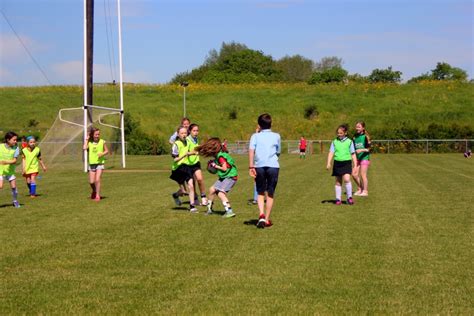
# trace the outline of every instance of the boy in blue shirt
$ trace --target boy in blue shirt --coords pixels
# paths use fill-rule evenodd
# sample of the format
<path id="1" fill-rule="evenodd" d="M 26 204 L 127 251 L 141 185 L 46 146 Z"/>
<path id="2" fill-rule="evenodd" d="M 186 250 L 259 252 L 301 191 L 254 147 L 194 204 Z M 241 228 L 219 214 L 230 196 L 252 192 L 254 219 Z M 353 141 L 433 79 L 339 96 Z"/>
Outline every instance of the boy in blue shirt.
<path id="1" fill-rule="evenodd" d="M 258 116 L 258 125 L 261 132 L 255 133 L 251 136 L 249 147 L 249 172 L 250 176 L 255 178 L 258 196 L 257 201 L 260 215 L 257 224 L 257 228 L 271 227 L 272 223 L 270 219 L 270 215 L 272 210 L 275 190 L 277 185 L 279 172 L 279 164 L 278 159 L 281 152 L 281 139 L 279 134 L 271 131 L 272 119 L 270 115 L 266 113 Z M 265 192 L 267 193 L 266 202 L 265 201 Z"/>

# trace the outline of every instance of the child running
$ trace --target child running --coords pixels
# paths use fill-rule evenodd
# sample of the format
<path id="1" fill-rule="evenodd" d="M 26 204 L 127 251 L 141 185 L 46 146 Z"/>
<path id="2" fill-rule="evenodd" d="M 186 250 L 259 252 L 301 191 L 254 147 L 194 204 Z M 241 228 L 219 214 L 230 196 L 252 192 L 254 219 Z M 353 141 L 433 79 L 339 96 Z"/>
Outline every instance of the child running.
<path id="1" fill-rule="evenodd" d="M 96 128 L 91 128 L 89 133 L 84 142 L 83 149 L 88 151 L 89 173 L 89 183 L 91 187 L 92 191 L 91 195 L 91 199 L 95 201 L 101 201 L 101 176 L 104 169 L 105 157 L 109 152 L 105 140 L 100 138 L 100 130 Z"/>
<path id="2" fill-rule="evenodd" d="M 12 193 L 13 205 L 15 208 L 19 208 L 20 204 L 18 201 L 18 193 L 16 185 L 15 169 L 15 165 L 20 152 L 17 146 L 18 136 L 16 133 L 10 131 L 5 134 L 5 142 L 2 144 L 0 144 L 0 189 L 2 189 L 4 180 L 9 182 Z"/>
<path id="3" fill-rule="evenodd" d="M 352 206 L 354 203 L 352 196 L 352 186 L 350 178 L 352 173 L 352 164 L 356 165 L 357 163 L 353 141 L 347 137 L 348 128 L 347 124 L 342 124 L 336 129 L 337 137 L 332 141 L 327 160 L 327 170 L 331 169 L 331 164 L 334 157 L 334 163 L 332 175 L 336 177 L 335 189 L 336 197 L 335 205 L 341 205 L 342 185 L 343 180 L 345 184 L 347 197 L 347 203 Z"/>
<path id="4" fill-rule="evenodd" d="M 356 123 L 355 130 L 356 128 L 356 134 L 353 140 L 354 141 L 357 159 L 357 163 L 354 168 L 352 176 L 358 187 L 358 191 L 353 194 L 356 196 L 368 196 L 368 180 L 367 175 L 370 164 L 370 147 L 371 143 L 369 134 L 365 128 L 365 122 L 360 121 Z"/>
<path id="5" fill-rule="evenodd" d="M 23 148 L 21 152 L 22 154 L 22 164 L 23 176 L 25 177 L 26 183 L 29 189 L 29 193 L 31 198 L 35 198 L 37 185 L 36 184 L 36 180 L 39 173 L 39 168 L 40 166 L 45 173 L 47 169 L 41 158 L 41 153 L 40 149 L 36 144 L 36 140 L 33 135 L 26 138 L 27 143 L 27 147 Z"/>
<path id="6" fill-rule="evenodd" d="M 199 187 L 201 195 L 201 205 L 207 206 L 207 201 L 206 190 L 204 182 L 203 175 L 201 171 L 201 166 L 198 154 L 194 149 L 199 145 L 198 141 L 199 127 L 197 124 L 191 124 L 189 127 L 189 134 L 187 138 L 188 149 L 191 153 L 188 158 L 189 167 L 191 172 Z"/>
<path id="7" fill-rule="evenodd" d="M 177 205 L 182 205 L 178 197 L 185 195 L 185 191 L 182 189 L 187 182 L 189 190 L 190 207 L 189 211 L 192 213 L 197 213 L 198 211 L 195 205 L 194 193 L 193 174 L 188 165 L 189 165 L 188 157 L 193 154 L 189 150 L 187 138 L 188 129 L 181 125 L 177 130 L 178 139 L 173 143 L 171 154 L 173 158 L 172 172 L 169 178 L 177 182 L 180 187 L 177 192 L 173 193 L 172 195 Z"/>
<path id="8" fill-rule="evenodd" d="M 307 142 L 303 135 L 301 137 L 299 143 L 300 159 L 304 159 L 306 158 L 306 154 Z"/>
<path id="9" fill-rule="evenodd" d="M 205 157 L 214 157 L 215 159 L 211 166 L 217 169 L 218 179 L 210 189 L 207 207 L 208 206 L 207 215 L 213 214 L 213 210 L 212 206 L 215 196 L 219 197 L 225 209 L 225 213 L 222 217 L 229 218 L 233 217 L 236 215 L 233 211 L 227 196 L 230 191 L 236 183 L 238 179 L 238 172 L 234 160 L 224 148 L 220 139 L 218 138 L 210 138 L 207 142 L 200 146 L 196 147 L 196 151 L 201 155 Z"/>
<path id="10" fill-rule="evenodd" d="M 279 134 L 271 131 L 272 119 L 270 115 L 266 113 L 259 116 L 257 121 L 259 126 L 260 132 L 255 133 L 250 137 L 249 152 L 249 172 L 250 176 L 256 179 L 256 186 L 258 194 L 257 202 L 259 210 L 259 218 L 257 224 L 257 228 L 271 227 L 273 225 L 270 219 L 270 215 L 273 207 L 275 190 L 278 182 L 279 170 L 279 156 L 281 152 L 281 138 Z M 265 203 L 265 191 L 267 194 Z"/>

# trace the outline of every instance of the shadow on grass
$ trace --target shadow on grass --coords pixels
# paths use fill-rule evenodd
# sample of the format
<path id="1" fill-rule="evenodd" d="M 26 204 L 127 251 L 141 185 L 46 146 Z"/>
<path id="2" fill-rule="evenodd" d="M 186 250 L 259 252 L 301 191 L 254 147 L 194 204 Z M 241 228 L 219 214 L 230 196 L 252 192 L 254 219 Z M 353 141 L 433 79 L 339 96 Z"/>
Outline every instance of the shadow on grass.
<path id="1" fill-rule="evenodd" d="M 14 208 L 13 203 L 9 203 L 7 204 L 0 204 L 0 208 L 5 208 L 10 207 Z M 20 202 L 20 206 L 22 206 L 25 204 L 21 204 Z"/>
<path id="2" fill-rule="evenodd" d="M 258 219 L 250 219 L 252 220 L 244 221 L 243 224 L 246 225 L 256 226 L 258 222 Z"/>
<path id="3" fill-rule="evenodd" d="M 333 199 L 329 199 L 327 200 L 322 200 L 321 202 L 322 204 L 326 203 L 335 204 L 336 202 L 337 201 Z M 343 205 L 344 204 L 348 204 L 347 201 L 341 201 Z"/>

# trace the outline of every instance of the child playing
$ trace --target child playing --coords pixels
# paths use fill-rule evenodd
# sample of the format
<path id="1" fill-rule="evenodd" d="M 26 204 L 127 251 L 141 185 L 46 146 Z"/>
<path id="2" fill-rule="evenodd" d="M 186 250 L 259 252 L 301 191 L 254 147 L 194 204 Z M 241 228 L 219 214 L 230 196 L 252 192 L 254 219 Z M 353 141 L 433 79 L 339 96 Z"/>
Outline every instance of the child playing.
<path id="1" fill-rule="evenodd" d="M 270 227 L 273 225 L 270 219 L 270 215 L 272 210 L 274 199 L 274 193 L 277 185 L 279 173 L 279 164 L 278 159 L 281 152 L 281 139 L 279 134 L 271 131 L 272 119 L 270 115 L 266 113 L 258 116 L 258 124 L 261 132 L 255 133 L 251 136 L 249 147 L 249 174 L 256 179 L 256 184 L 258 195 L 257 201 L 259 210 L 259 219 L 257 223 L 258 228 Z M 266 201 L 265 200 L 265 192 L 267 192 Z"/>
<path id="2" fill-rule="evenodd" d="M 188 148 L 189 152 L 196 154 L 192 155 L 189 155 L 188 160 L 190 170 L 198 184 L 200 190 L 201 196 L 201 205 L 207 206 L 206 190 L 203 177 L 201 170 L 201 166 L 197 152 L 194 151 L 195 147 L 199 146 L 198 142 L 199 126 L 196 124 L 191 124 L 188 129 L 189 135 L 187 138 Z"/>
<path id="3" fill-rule="evenodd" d="M 5 142 L 2 144 L 0 144 L 0 189 L 4 188 L 3 187 L 3 181 L 5 180 L 9 182 L 12 193 L 13 203 L 14 208 L 15 207 L 19 209 L 20 205 L 17 198 L 18 194 L 16 184 L 15 169 L 15 165 L 20 152 L 17 146 L 18 135 L 15 133 L 10 131 L 5 134 Z"/>
<path id="4" fill-rule="evenodd" d="M 358 187 L 358 191 L 353 194 L 356 196 L 368 196 L 368 184 L 367 173 L 370 163 L 370 147 L 371 143 L 369 135 L 365 128 L 365 123 L 362 121 L 357 122 L 355 127 L 356 131 L 356 134 L 353 140 L 354 141 L 357 159 L 357 163 L 354 168 L 352 176 Z"/>
<path id="5" fill-rule="evenodd" d="M 213 213 L 212 205 L 215 195 L 219 197 L 225 209 L 225 213 L 222 217 L 230 218 L 235 216 L 227 196 L 230 191 L 237 181 L 238 177 L 237 167 L 236 166 L 234 160 L 227 151 L 225 151 L 219 138 L 210 138 L 207 142 L 200 146 L 196 147 L 196 151 L 201 155 L 205 157 L 214 157 L 215 159 L 212 165 L 217 171 L 218 179 L 210 189 L 209 194 L 207 216 Z"/>
<path id="6" fill-rule="evenodd" d="M 41 158 L 40 148 L 36 146 L 36 139 L 32 136 L 28 136 L 26 139 L 28 145 L 21 150 L 22 156 L 22 164 L 23 176 L 25 177 L 27 185 L 29 189 L 29 193 L 31 198 L 36 198 L 36 179 L 38 175 L 39 171 L 39 165 L 46 173 L 46 167 Z"/>
<path id="7" fill-rule="evenodd" d="M 84 142 L 83 149 L 88 151 L 89 173 L 89 183 L 91 187 L 92 191 L 91 195 L 91 199 L 95 201 L 101 201 L 101 176 L 104 169 L 105 157 L 109 152 L 106 144 L 104 140 L 100 138 L 100 130 L 96 128 L 91 128 L 89 133 Z"/>
<path id="8" fill-rule="evenodd" d="M 299 143 L 300 159 L 303 158 L 305 159 L 306 157 L 306 152 L 307 142 L 303 135 L 301 137 Z"/>
<path id="9" fill-rule="evenodd" d="M 189 165 L 188 157 L 193 154 L 189 150 L 187 138 L 188 129 L 181 125 L 177 130 L 178 139 L 173 143 L 171 154 L 173 158 L 172 172 L 169 178 L 177 182 L 180 187 L 177 192 L 172 194 L 176 204 L 181 206 L 180 196 L 185 195 L 185 191 L 182 189 L 187 182 L 189 190 L 190 206 L 189 212 L 193 213 L 197 213 L 198 211 L 194 204 L 195 203 L 194 194 L 193 174 L 188 165 Z"/>
<path id="10" fill-rule="evenodd" d="M 352 196 L 352 187 L 350 179 L 352 171 L 352 164 L 356 165 L 357 163 L 353 141 L 347 137 L 347 133 L 348 127 L 346 123 L 338 127 L 336 132 L 338 137 L 332 141 L 327 160 L 327 170 L 331 169 L 331 163 L 334 157 L 334 163 L 332 175 L 336 177 L 335 191 L 336 195 L 336 205 L 341 205 L 342 185 L 343 180 L 345 184 L 347 197 L 347 203 L 352 206 L 354 203 Z"/>

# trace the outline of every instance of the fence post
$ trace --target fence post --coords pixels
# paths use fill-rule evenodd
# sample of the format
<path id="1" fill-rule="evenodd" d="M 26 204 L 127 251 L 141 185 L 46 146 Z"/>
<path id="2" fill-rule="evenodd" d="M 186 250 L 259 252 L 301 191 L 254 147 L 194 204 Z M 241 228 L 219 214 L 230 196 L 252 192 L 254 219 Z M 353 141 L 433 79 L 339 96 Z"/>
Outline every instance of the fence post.
<path id="1" fill-rule="evenodd" d="M 430 153 L 429 152 L 429 142 L 430 141 L 426 140 L 426 154 Z"/>
<path id="2" fill-rule="evenodd" d="M 387 149 L 387 153 L 390 154 L 390 141 L 388 141 Z"/>

